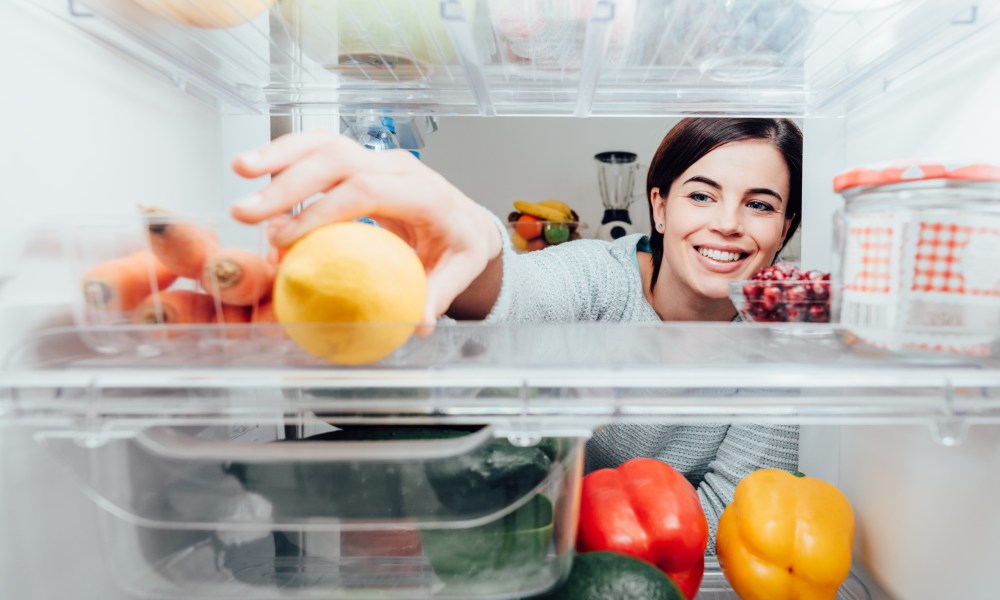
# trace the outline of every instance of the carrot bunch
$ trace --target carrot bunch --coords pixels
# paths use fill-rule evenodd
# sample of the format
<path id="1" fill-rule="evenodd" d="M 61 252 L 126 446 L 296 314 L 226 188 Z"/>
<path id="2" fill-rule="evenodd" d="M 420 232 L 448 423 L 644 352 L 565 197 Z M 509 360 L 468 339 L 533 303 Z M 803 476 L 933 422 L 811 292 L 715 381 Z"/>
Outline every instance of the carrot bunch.
<path id="1" fill-rule="evenodd" d="M 142 213 L 148 235 L 149 249 L 101 263 L 86 273 L 83 279 L 83 293 L 89 308 L 131 314 L 132 320 L 140 324 L 175 325 L 179 324 L 277 322 L 269 303 L 277 266 L 277 254 L 274 250 L 266 260 L 247 250 L 221 246 L 215 232 L 196 223 L 180 219 L 168 211 L 158 208 L 143 208 Z M 198 282 L 199 290 L 169 289 L 181 277 Z"/>

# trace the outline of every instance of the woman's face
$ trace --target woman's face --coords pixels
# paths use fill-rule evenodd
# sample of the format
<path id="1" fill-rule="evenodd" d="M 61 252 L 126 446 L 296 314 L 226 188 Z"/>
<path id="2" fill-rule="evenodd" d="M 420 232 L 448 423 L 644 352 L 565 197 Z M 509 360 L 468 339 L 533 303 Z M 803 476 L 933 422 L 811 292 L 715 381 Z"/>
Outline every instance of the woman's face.
<path id="1" fill-rule="evenodd" d="M 672 183 L 665 199 L 657 187 L 651 193 L 656 223 L 664 224 L 663 261 L 659 278 L 676 293 L 685 289 L 698 296 L 715 299 L 728 297 L 727 283 L 732 280 L 747 279 L 772 262 L 784 238 L 792 215 L 786 214 L 790 174 L 782 155 L 776 147 L 762 139 L 725 144 L 710 152 L 693 164 Z"/>

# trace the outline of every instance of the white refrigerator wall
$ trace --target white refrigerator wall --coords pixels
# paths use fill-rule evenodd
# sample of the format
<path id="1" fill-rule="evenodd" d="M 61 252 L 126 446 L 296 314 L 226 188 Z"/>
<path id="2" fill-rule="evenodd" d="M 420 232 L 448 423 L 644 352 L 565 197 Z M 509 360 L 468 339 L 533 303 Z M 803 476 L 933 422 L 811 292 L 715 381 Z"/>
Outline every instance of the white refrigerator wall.
<path id="1" fill-rule="evenodd" d="M 50 276 L 58 251 L 58 241 L 46 236 L 29 237 L 30 233 L 70 214 L 131 213 L 137 204 L 157 204 L 181 210 L 217 210 L 223 184 L 220 116 L 216 111 L 154 77 L 131 61 L 98 45 L 77 30 L 16 3 L 0 1 L 0 54 L 5 80 L 0 106 L 5 121 L 0 147 L 0 354 L 38 322 L 57 320 L 66 297 Z M 112 600 L 126 597 L 113 586 L 102 556 L 102 541 L 97 522 L 98 508 L 60 466 L 42 451 L 25 428 L 0 428 L 0 589 L 0 598 L 26 600 L 73 598 Z"/>
<path id="2" fill-rule="evenodd" d="M 860 562 L 897 598 L 915 600 L 938 598 L 993 599 L 1000 584 L 1000 512 L 995 509 L 1000 493 L 1000 426 L 972 427 L 961 444 L 949 448 L 934 440 L 927 427 L 852 427 L 843 429 L 840 447 L 840 486 L 853 501 L 859 523 Z M 984 56 L 954 56 L 933 66 L 934 81 L 915 79 L 897 91 L 891 90 L 876 102 L 848 115 L 844 148 L 851 165 L 905 158 L 930 158 L 1000 163 L 1000 112 L 996 111 L 1000 90 L 997 47 L 994 43 Z"/>

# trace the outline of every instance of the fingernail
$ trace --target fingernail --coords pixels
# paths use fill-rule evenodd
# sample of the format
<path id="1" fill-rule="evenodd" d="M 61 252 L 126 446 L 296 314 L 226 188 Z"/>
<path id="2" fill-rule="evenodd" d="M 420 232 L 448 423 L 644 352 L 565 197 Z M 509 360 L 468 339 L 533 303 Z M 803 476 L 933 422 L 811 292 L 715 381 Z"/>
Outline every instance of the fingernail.
<path id="1" fill-rule="evenodd" d="M 253 195 L 247 196 L 234 201 L 233 206 L 240 209 L 252 209 L 258 206 L 264 200 L 258 193 Z"/>
<path id="2" fill-rule="evenodd" d="M 245 165 L 243 166 L 251 167 L 255 166 L 261 162 L 261 155 L 257 152 L 247 152 L 237 156 L 237 159 Z"/>

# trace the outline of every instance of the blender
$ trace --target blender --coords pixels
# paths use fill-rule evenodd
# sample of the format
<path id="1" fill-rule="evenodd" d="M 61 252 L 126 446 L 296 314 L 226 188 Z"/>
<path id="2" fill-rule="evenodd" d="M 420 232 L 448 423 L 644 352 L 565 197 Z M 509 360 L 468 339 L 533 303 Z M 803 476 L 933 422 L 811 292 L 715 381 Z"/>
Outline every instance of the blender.
<path id="1" fill-rule="evenodd" d="M 600 226 L 595 235 L 596 239 L 613 240 L 637 231 L 629 216 L 628 208 L 633 200 L 633 189 L 640 167 L 635 153 L 620 151 L 609 151 L 596 154 L 594 158 L 597 163 L 598 175 L 598 186 L 605 209 Z"/>

